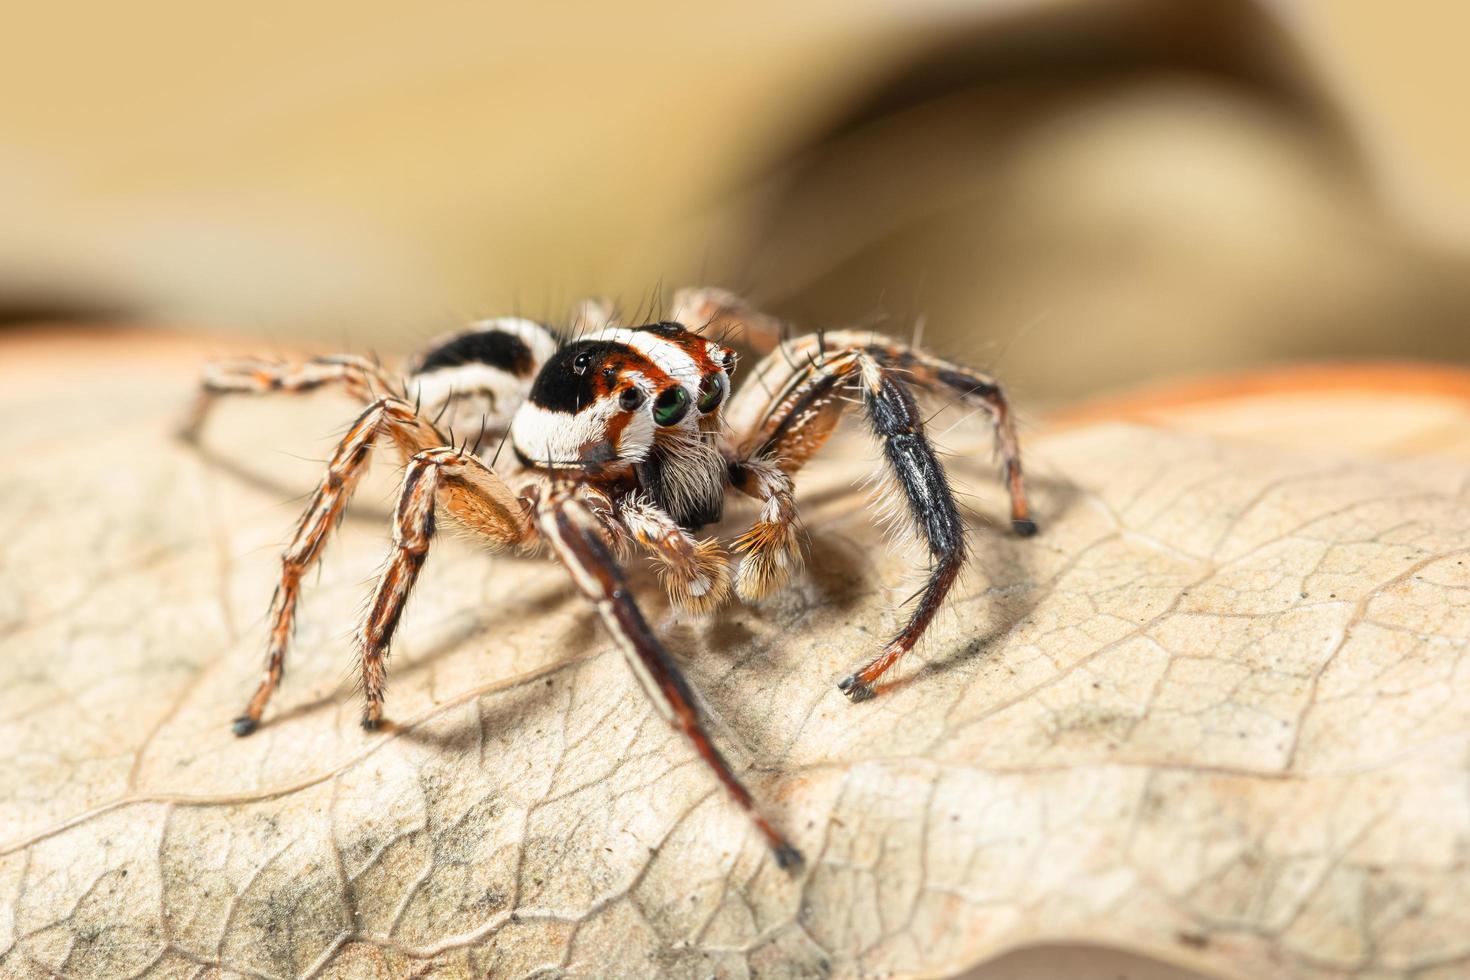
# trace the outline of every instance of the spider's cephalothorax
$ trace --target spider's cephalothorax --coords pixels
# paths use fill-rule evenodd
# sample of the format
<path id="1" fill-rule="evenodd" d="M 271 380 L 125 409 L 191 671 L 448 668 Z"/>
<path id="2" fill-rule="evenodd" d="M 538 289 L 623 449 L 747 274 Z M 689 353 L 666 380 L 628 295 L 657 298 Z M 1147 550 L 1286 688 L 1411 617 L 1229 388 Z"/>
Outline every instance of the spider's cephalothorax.
<path id="1" fill-rule="evenodd" d="M 721 518 L 726 484 L 726 463 L 714 438 L 734 359 L 733 351 L 670 322 L 629 329 L 610 327 L 589 338 L 567 344 L 545 361 L 510 424 L 509 438 L 517 460 L 526 467 L 548 471 L 569 470 L 597 478 L 621 478 L 632 483 L 686 530 L 696 530 Z"/>
<path id="2" fill-rule="evenodd" d="M 967 401 L 990 414 L 1003 462 L 1014 530 L 1025 536 L 1036 532 L 1025 501 L 1014 422 L 994 379 L 903 343 L 864 332 L 830 332 L 785 341 L 754 368 L 754 381 L 730 398 L 734 351 L 702 333 L 710 322 L 751 326 L 751 333 L 774 338 L 773 323 L 719 290 L 689 290 L 676 295 L 674 320 L 633 327 L 619 326 L 610 315 L 584 316 L 577 340 L 559 341 L 547 327 L 518 317 L 489 320 L 433 342 L 400 380 L 370 360 L 345 355 L 292 363 L 245 361 L 210 364 L 186 435 L 196 436 L 212 401 L 220 395 L 303 391 L 338 383 L 367 406 L 342 439 L 285 553 L 273 608 L 264 677 L 234 729 L 239 736 L 253 732 L 280 681 L 304 574 L 318 557 L 377 445 L 388 439 L 406 465 L 390 553 L 359 634 L 367 729 L 381 725 L 387 651 L 442 514 L 494 548 L 546 549 L 569 569 L 574 585 L 592 602 L 659 713 L 685 736 L 751 818 L 785 868 L 800 863 L 800 855 L 763 815 L 705 733 L 696 701 L 634 602 L 616 556 L 626 547 L 639 546 L 654 561 L 673 603 L 696 614 L 717 607 L 733 589 L 752 600 L 783 586 L 802 561 L 792 477 L 824 444 L 857 394 L 919 536 L 931 555 L 928 577 L 906 622 L 880 652 L 838 684 L 851 701 L 872 697 L 876 681 L 918 642 L 955 582 L 966 557 L 966 532 L 944 470 L 925 432 L 915 390 Z M 740 559 L 734 575 L 719 539 L 692 536 L 721 518 L 726 494 L 733 489 L 759 503 L 758 519 L 730 545 Z"/>

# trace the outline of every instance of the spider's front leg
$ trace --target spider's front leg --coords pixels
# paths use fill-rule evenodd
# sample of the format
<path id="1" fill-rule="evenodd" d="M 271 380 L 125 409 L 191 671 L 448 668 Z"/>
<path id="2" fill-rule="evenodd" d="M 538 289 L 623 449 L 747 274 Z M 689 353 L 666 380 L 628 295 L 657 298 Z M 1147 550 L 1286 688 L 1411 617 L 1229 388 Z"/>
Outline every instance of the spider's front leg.
<path id="1" fill-rule="evenodd" d="M 524 544 L 532 534 L 529 508 L 477 456 L 452 447 L 439 447 L 416 453 L 406 468 L 393 523 L 393 541 L 389 559 L 376 585 L 359 638 L 363 687 L 366 703 L 361 725 L 370 731 L 381 726 L 385 692 L 386 662 L 391 642 L 436 532 L 435 509 L 440 506 L 467 530 L 483 539 L 494 550 Z"/>
<path id="2" fill-rule="evenodd" d="M 949 480 L 928 437 L 909 381 L 931 390 L 948 390 L 978 403 L 991 413 L 1012 499 L 1012 527 L 1024 537 L 1035 533 L 1022 484 L 1018 442 L 1006 402 L 992 379 L 898 343 L 868 334 L 844 333 L 803 337 L 765 359 L 730 408 L 731 423 L 743 436 L 740 455 L 749 462 L 769 461 L 791 475 L 827 443 L 849 401 L 844 396 L 854 388 L 861 394 L 873 432 L 881 442 L 890 473 L 904 499 L 913 525 L 931 553 L 930 573 L 907 622 L 878 655 L 840 682 L 839 687 L 854 702 L 873 696 L 876 681 L 918 643 L 958 578 L 967 554 L 965 529 Z"/>
<path id="3" fill-rule="evenodd" d="M 801 855 L 771 824 L 710 739 L 688 685 L 655 636 L 632 597 L 625 578 L 608 545 L 601 524 L 584 503 L 568 493 L 554 490 L 537 508 L 537 520 L 541 534 L 568 569 L 578 589 L 592 602 L 650 700 L 666 721 L 684 735 L 767 841 L 779 866 L 790 869 L 802 863 Z"/>
<path id="4" fill-rule="evenodd" d="M 265 708 L 280 683 L 294 626 L 302 579 L 320 555 L 332 530 L 339 524 L 356 487 L 367 468 L 375 443 L 385 434 L 390 436 L 404 455 L 445 441 L 431 423 L 417 415 L 412 405 L 391 397 L 375 401 L 358 417 L 338 445 L 329 462 L 327 471 L 296 527 L 291 541 L 281 556 L 281 577 L 272 599 L 266 669 L 260 683 L 242 715 L 232 724 L 235 735 L 246 736 L 257 728 Z"/>

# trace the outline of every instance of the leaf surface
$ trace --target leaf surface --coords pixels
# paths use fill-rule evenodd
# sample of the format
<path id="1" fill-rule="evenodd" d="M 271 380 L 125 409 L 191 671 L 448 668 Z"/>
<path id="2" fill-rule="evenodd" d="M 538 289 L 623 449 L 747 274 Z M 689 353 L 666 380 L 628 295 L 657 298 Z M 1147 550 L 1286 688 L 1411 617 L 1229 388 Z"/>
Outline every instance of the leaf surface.
<path id="1" fill-rule="evenodd" d="M 785 875 L 683 742 L 662 725 L 561 570 L 541 558 L 489 557 L 445 535 L 434 548 L 390 670 L 391 733 L 360 732 L 349 636 L 384 549 L 391 466 L 367 486 L 308 592 L 285 685 L 258 734 L 241 741 L 228 732 L 257 671 L 278 549 L 318 471 L 314 462 L 353 410 L 336 399 L 230 405 L 210 428 L 211 461 L 171 443 L 167 427 L 188 393 L 188 359 L 177 355 L 99 369 L 84 403 L 54 404 L 62 368 L 44 358 L 7 388 L 0 577 L 0 976 L 515 976 L 546 968 L 581 975 L 942 975 L 1023 943 L 1096 941 L 1132 947 L 1218 975 L 1457 975 L 1470 955 L 1470 675 L 1470 412 L 1462 392 L 1272 389 L 1145 411 L 1121 406 L 1031 433 L 1027 445 L 1044 534 L 1025 542 L 998 531 L 1004 507 L 975 433 L 946 434 L 977 528 L 975 559 L 948 612 L 877 700 L 851 706 L 833 685 L 884 640 L 915 580 L 910 558 L 888 547 L 854 481 L 872 472 L 870 447 L 851 439 L 800 481 L 812 568 L 794 588 L 756 607 L 733 606 L 709 623 L 676 622 L 648 573 L 635 577 L 647 611 L 715 717 L 715 737 L 809 859 L 800 876 Z"/>

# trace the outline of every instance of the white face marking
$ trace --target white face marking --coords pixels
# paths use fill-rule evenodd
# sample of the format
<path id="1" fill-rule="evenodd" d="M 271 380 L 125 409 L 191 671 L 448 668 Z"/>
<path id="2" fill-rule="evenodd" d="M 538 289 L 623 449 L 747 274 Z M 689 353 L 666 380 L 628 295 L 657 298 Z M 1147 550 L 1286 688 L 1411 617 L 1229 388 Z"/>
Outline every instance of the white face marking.
<path id="1" fill-rule="evenodd" d="M 408 386 L 408 399 L 421 401 L 426 415 L 431 418 L 438 416 L 438 408 L 453 396 L 456 401 L 455 418 L 447 420 L 448 425 L 462 427 L 467 416 L 473 409 L 476 424 L 483 413 L 493 425 L 497 420 L 502 424 L 524 397 L 531 379 L 519 377 L 499 368 L 479 363 L 469 363 L 452 367 L 439 368 L 413 377 Z"/>
<path id="2" fill-rule="evenodd" d="M 584 447 L 594 445 L 606 437 L 612 419 L 625 411 L 614 397 L 601 399 L 577 413 L 552 412 L 526 400 L 517 410 L 511 424 L 511 444 L 521 456 L 551 468 L 573 468 L 579 465 Z M 619 435 L 616 448 L 618 462 L 636 462 L 645 458 L 654 441 L 655 424 L 651 414 L 653 388 L 644 375 L 636 372 L 627 376 L 645 392 L 644 403 L 637 409 Z"/>
<path id="3" fill-rule="evenodd" d="M 472 433 L 483 426 L 488 430 L 503 430 L 526 395 L 534 378 L 534 371 L 523 376 L 494 365 L 471 361 L 413 374 L 407 384 L 408 399 L 422 403 L 425 416 L 436 419 L 444 430 L 454 429 L 457 434 Z M 538 367 L 557 350 L 557 341 L 548 329 L 532 320 L 512 316 L 476 321 L 467 329 L 444 334 L 432 341 L 427 350 L 437 349 L 464 337 L 488 333 L 498 333 L 515 337 L 527 346 L 533 365 Z M 451 398 L 453 404 L 444 410 Z"/>

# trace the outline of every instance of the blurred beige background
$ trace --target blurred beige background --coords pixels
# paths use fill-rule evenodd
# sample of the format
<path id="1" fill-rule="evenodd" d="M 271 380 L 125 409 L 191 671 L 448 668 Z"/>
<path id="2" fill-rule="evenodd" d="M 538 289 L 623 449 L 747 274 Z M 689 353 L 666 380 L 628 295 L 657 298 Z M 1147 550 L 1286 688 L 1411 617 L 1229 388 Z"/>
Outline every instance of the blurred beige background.
<path id="1" fill-rule="evenodd" d="M 996 367 L 1023 397 L 1044 404 L 1159 377 L 1295 359 L 1348 356 L 1469 358 L 1470 128 L 1463 106 L 1470 70 L 1458 47 L 1470 31 L 1470 6 L 1453 0 L 1303 0 L 1297 3 L 1137 0 L 748 4 L 726 9 L 656 2 L 609 5 L 349 2 L 210 4 L 144 0 L 129 5 L 37 4 L 10 11 L 0 75 L 0 320 L 14 324 L 91 318 L 258 336 L 265 342 L 400 351 L 469 316 L 513 311 L 557 319 L 584 293 L 619 296 L 630 310 L 685 282 L 723 283 L 809 326 L 862 322 L 907 334 L 922 316 L 925 339 L 950 353 Z"/>

